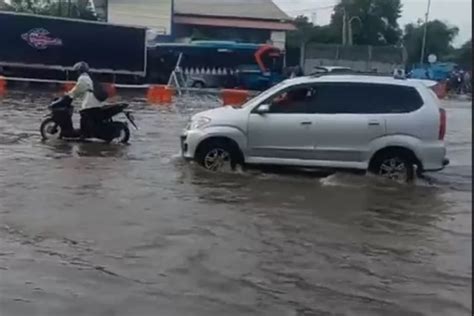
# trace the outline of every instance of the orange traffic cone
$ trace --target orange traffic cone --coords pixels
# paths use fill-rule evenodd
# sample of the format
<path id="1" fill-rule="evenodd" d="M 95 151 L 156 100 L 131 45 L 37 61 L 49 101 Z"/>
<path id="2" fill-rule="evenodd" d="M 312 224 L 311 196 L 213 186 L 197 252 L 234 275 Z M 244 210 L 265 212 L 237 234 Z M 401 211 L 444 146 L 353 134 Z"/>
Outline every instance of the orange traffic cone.
<path id="1" fill-rule="evenodd" d="M 250 95 L 249 91 L 245 90 L 231 89 L 225 89 L 221 91 L 221 96 L 223 103 L 224 106 L 228 105 L 239 106 L 246 102 L 250 96 Z"/>
<path id="2" fill-rule="evenodd" d="M 150 104 L 156 104 L 161 102 L 163 94 L 163 92 L 165 88 L 165 86 L 161 85 L 153 85 L 149 87 L 147 94 L 147 99 Z"/>
<path id="3" fill-rule="evenodd" d="M 168 86 L 166 86 L 162 91 L 162 96 L 161 100 L 162 102 L 167 104 L 172 103 L 173 96 L 175 91 L 174 90 L 174 89 Z"/>

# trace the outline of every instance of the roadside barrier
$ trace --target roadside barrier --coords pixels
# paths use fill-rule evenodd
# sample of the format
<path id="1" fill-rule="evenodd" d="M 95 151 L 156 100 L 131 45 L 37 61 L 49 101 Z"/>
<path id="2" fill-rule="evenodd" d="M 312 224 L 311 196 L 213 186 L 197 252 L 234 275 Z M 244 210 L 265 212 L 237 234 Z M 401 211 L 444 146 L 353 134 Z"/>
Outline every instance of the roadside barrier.
<path id="1" fill-rule="evenodd" d="M 224 106 L 228 105 L 239 106 L 240 106 L 247 101 L 250 97 L 250 93 L 248 90 L 232 89 L 223 89 L 225 90 L 221 90 L 221 96 L 223 103 Z"/>
<path id="2" fill-rule="evenodd" d="M 141 85 L 115 84 L 111 83 L 105 83 L 104 87 L 111 98 L 120 95 L 120 91 L 137 91 L 137 93 L 143 93 L 148 103 L 156 105 L 161 104 L 168 105 L 173 102 L 173 98 L 176 94 L 176 91 L 173 87 L 165 85 L 151 85 L 147 84 Z M 12 83 L 20 83 L 20 86 L 27 85 L 22 88 L 27 88 L 30 84 L 46 84 L 50 88 L 57 89 L 56 91 L 60 96 L 74 87 L 75 82 L 71 81 L 26 78 L 0 77 L 0 96 L 5 95 L 7 90 L 7 84 Z M 254 91 L 235 89 L 209 89 L 187 88 L 182 90 L 195 93 L 212 94 L 220 96 L 223 105 L 228 105 L 239 106 L 248 100 L 251 96 L 256 95 Z"/>
<path id="3" fill-rule="evenodd" d="M 105 89 L 111 98 L 118 95 L 119 90 L 126 90 L 145 91 L 145 99 L 151 104 L 171 104 L 176 93 L 175 89 L 166 85 L 151 85 L 147 84 L 141 85 L 133 85 L 121 84 L 105 83 Z M 208 89 L 188 88 L 182 90 L 191 92 L 210 94 L 218 94 L 220 97 L 224 106 L 229 105 L 240 106 L 256 93 L 253 91 L 238 89 Z M 62 94 L 74 88 L 75 82 L 67 81 L 42 79 L 20 78 L 4 77 L 0 76 L 0 97 L 6 95 L 9 82 L 17 82 L 28 85 L 32 83 L 60 86 L 59 94 Z M 439 82 L 431 88 L 439 98 L 443 99 L 447 97 L 447 86 L 446 82 Z"/>
<path id="4" fill-rule="evenodd" d="M 168 104 L 172 102 L 175 91 L 173 88 L 166 85 L 151 85 L 148 89 L 147 95 L 147 99 L 150 104 L 156 104 L 163 103 Z"/>

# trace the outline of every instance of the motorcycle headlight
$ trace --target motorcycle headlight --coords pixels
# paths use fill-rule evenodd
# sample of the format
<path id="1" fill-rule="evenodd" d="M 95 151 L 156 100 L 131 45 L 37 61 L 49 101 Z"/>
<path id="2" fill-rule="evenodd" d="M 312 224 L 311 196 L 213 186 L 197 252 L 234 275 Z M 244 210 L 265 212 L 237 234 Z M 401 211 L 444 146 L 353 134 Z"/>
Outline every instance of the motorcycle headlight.
<path id="1" fill-rule="evenodd" d="M 210 118 L 206 117 L 200 117 L 190 122 L 192 123 L 189 125 L 189 129 L 201 129 L 205 127 L 210 124 L 211 120 Z"/>

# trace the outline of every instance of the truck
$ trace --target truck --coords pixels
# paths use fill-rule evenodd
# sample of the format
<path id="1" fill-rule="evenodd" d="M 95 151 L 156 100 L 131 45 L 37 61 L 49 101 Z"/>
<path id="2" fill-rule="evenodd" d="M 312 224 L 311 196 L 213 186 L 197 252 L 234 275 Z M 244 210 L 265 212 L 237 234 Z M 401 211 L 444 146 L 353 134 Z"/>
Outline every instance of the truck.
<path id="1" fill-rule="evenodd" d="M 147 68 L 147 59 L 146 28 L 119 25 L 100 22 L 8 12 L 0 12 L 0 30 L 4 30 L 0 47 L 0 75 L 12 77 L 34 78 L 64 80 L 74 80 L 74 75 L 70 73 L 74 64 L 79 61 L 85 61 L 90 65 L 92 73 L 97 73 L 101 80 L 114 82 L 133 83 L 143 82 L 146 76 Z"/>

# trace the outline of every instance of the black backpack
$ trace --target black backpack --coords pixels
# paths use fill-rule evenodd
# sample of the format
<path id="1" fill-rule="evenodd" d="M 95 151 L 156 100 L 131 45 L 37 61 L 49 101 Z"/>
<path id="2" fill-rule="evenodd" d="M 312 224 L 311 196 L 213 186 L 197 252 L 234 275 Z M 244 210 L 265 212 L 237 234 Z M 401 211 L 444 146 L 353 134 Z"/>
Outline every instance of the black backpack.
<path id="1" fill-rule="evenodd" d="M 103 102 L 107 100 L 109 97 L 108 93 L 103 84 L 100 82 L 91 77 L 91 79 L 93 83 L 93 91 L 92 91 L 94 96 L 99 102 Z"/>

